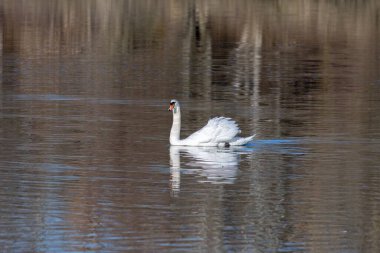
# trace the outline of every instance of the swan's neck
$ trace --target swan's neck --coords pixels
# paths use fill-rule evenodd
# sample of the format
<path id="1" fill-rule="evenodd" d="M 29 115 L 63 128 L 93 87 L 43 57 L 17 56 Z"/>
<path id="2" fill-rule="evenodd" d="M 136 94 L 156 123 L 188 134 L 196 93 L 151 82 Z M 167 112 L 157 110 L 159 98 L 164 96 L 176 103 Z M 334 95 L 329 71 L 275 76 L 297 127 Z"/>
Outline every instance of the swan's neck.
<path id="1" fill-rule="evenodd" d="M 173 122 L 170 134 L 170 143 L 171 145 L 175 145 L 179 143 L 180 139 L 181 120 L 181 114 L 180 109 L 181 108 L 177 107 L 175 112 L 173 112 Z"/>

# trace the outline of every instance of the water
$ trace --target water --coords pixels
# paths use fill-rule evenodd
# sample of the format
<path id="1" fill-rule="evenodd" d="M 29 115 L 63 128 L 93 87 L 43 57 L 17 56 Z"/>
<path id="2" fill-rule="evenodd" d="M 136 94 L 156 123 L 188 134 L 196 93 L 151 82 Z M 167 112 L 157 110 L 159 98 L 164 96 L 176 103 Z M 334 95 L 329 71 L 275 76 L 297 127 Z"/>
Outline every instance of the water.
<path id="1" fill-rule="evenodd" d="M 0 4 L 1 35 L 0 140 L 0 252 L 380 252 L 380 53 L 378 45 L 380 34 L 378 18 L 380 6 L 379 1 L 147 1 L 18 1 L 2 0 Z M 182 107 L 182 136 L 186 136 L 203 126 L 211 116 L 230 116 L 239 123 L 243 135 L 256 134 L 256 139 L 246 147 L 224 148 L 169 147 L 168 140 L 172 117 L 167 108 L 171 98 L 180 99 Z"/>

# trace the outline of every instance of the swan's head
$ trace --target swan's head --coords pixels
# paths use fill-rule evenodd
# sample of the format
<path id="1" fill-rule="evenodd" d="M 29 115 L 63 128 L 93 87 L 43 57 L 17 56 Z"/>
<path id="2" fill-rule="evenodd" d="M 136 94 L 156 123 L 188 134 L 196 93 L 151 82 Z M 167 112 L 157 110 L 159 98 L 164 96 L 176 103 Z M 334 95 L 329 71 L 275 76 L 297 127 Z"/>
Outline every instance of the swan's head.
<path id="1" fill-rule="evenodd" d="M 170 103 L 168 111 L 174 111 L 172 112 L 176 113 L 179 107 L 179 102 L 177 100 L 173 99 L 170 101 Z"/>

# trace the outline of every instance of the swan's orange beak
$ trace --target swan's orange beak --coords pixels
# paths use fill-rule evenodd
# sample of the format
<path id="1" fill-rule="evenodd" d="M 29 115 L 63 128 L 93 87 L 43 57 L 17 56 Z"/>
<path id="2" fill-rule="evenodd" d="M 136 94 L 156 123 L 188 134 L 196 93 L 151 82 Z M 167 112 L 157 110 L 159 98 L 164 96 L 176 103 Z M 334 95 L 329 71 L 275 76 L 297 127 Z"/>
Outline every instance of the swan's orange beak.
<path id="1" fill-rule="evenodd" d="M 174 103 L 170 103 L 170 105 L 168 111 L 173 111 L 174 107 Z"/>

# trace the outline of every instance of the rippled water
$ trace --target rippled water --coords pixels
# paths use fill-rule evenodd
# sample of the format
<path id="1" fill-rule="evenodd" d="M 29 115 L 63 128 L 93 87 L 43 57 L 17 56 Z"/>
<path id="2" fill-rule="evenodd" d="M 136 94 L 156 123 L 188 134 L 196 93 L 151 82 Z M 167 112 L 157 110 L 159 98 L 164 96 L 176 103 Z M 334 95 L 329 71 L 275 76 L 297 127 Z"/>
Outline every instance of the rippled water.
<path id="1" fill-rule="evenodd" d="M 16 1 L 4 0 L 0 2 L 1 44 L 0 125 L 0 252 L 380 252 L 380 100 L 379 1 L 362 1 L 147 1 Z M 243 135 L 256 134 L 256 139 L 246 147 L 216 148 L 170 147 L 168 140 L 172 116 L 166 109 L 171 98 L 180 99 L 182 107 L 182 136 L 186 136 L 203 126 L 211 116 L 233 117 L 241 127 Z"/>

